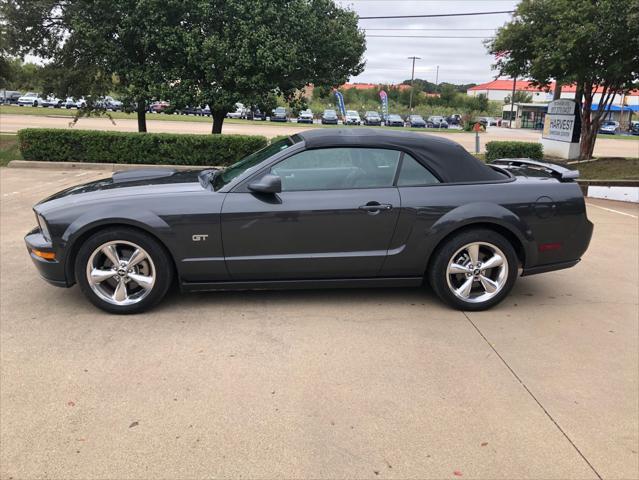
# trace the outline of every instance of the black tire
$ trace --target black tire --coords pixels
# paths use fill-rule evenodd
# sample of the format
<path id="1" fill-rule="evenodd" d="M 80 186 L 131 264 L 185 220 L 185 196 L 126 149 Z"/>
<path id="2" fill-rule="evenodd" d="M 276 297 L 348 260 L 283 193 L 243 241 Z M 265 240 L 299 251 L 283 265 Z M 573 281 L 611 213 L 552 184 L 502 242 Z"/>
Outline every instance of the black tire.
<path id="1" fill-rule="evenodd" d="M 451 237 L 436 249 L 433 255 L 427 275 L 430 286 L 440 299 L 456 309 L 468 311 L 479 311 L 488 309 L 502 301 L 508 294 L 516 281 L 519 261 L 513 245 L 505 238 L 497 232 L 487 229 L 473 229 L 463 231 Z M 458 252 L 466 246 L 475 243 L 488 244 L 481 247 L 484 254 L 492 247 L 497 247 L 504 255 L 507 262 L 502 271 L 507 275 L 501 284 L 501 287 L 494 296 L 483 301 L 479 299 L 466 301 L 455 294 L 449 283 L 447 272 L 449 263 Z M 476 290 L 483 288 L 477 278 L 471 287 Z M 493 270 L 487 270 L 484 274 L 489 275 L 493 274 Z M 460 274 L 461 278 L 460 283 L 465 280 L 464 275 Z M 470 280 L 470 274 L 464 274 Z"/>
<path id="2" fill-rule="evenodd" d="M 80 247 L 75 259 L 75 278 L 85 296 L 97 307 L 110 313 L 119 314 L 129 314 L 140 313 L 153 307 L 163 299 L 172 283 L 174 267 L 168 253 L 164 247 L 155 239 L 149 235 L 133 228 L 119 227 L 100 231 L 87 239 Z M 143 297 L 133 303 L 124 305 L 118 305 L 105 300 L 94 290 L 88 280 L 87 267 L 92 255 L 100 246 L 117 241 L 132 244 L 131 249 L 138 245 L 150 258 L 150 262 L 145 265 L 154 272 L 154 281 L 152 287 L 146 289 Z M 144 290 L 133 282 L 132 289 Z M 114 279 L 121 278 L 115 275 Z"/>

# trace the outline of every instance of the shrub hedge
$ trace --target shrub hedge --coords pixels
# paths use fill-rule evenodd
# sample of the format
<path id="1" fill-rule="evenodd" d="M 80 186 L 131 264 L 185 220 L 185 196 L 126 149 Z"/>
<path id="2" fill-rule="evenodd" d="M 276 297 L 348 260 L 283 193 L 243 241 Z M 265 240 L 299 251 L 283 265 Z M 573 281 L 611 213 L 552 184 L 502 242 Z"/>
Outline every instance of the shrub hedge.
<path id="1" fill-rule="evenodd" d="M 262 136 L 232 135 L 212 135 L 117 132 L 110 132 L 86 130 L 42 129 L 30 128 L 18 131 L 18 140 L 21 153 L 25 160 L 48 161 L 67 161 L 96 163 L 100 162 L 128 164 L 163 164 L 205 166 L 223 166 L 232 164 L 247 155 L 267 145 L 267 139 Z"/>
<path id="2" fill-rule="evenodd" d="M 511 141 L 492 141 L 486 143 L 486 158 L 487 162 L 491 162 L 494 160 L 501 158 L 529 158 L 537 160 L 543 160 L 543 148 L 540 143 Z"/>

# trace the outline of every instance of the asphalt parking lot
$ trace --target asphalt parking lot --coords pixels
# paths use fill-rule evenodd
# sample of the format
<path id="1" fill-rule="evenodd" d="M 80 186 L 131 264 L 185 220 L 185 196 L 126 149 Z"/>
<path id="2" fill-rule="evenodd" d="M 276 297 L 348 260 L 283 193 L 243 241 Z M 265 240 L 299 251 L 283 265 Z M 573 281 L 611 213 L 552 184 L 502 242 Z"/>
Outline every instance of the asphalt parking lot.
<path id="1" fill-rule="evenodd" d="M 132 317 L 110 316 L 89 305 L 76 287 L 67 290 L 50 286 L 39 278 L 23 246 L 23 236 L 34 224 L 31 205 L 47 195 L 68 186 L 104 176 L 108 172 L 2 168 L 0 172 L 0 477 L 4 479 L 59 478 L 76 479 L 99 478 L 444 478 L 627 479 L 639 477 L 639 324 L 639 207 L 612 202 L 588 200 L 588 215 L 596 226 L 591 246 L 582 262 L 573 269 L 520 279 L 510 296 L 500 306 L 483 313 L 462 313 L 445 308 L 427 289 L 412 289 L 174 294 L 151 313 Z"/>

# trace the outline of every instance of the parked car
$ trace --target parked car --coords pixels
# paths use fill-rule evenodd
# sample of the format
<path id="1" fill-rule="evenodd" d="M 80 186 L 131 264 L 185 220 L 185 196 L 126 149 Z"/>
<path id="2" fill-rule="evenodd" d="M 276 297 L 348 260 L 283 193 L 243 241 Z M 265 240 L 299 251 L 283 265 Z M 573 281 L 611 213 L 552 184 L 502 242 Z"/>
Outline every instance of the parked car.
<path id="1" fill-rule="evenodd" d="M 384 122 L 386 126 L 395 127 L 402 127 L 404 126 L 404 122 L 400 115 L 394 114 L 389 114 L 384 120 Z"/>
<path id="2" fill-rule="evenodd" d="M 321 122 L 323 125 L 326 124 L 332 124 L 337 125 L 338 123 L 338 117 L 336 111 L 332 109 L 325 109 L 322 115 Z"/>
<path id="3" fill-rule="evenodd" d="M 378 112 L 372 111 L 367 111 L 364 116 L 363 123 L 368 126 L 380 126 L 382 122 L 382 119 Z"/>
<path id="4" fill-rule="evenodd" d="M 123 104 L 121 101 L 117 100 L 110 96 L 105 96 L 103 100 L 104 104 L 104 105 L 107 110 L 118 111 L 122 110 L 123 106 Z M 163 102 L 166 103 L 168 108 L 168 102 Z M 166 110 L 166 107 L 165 109 L 162 110 Z"/>
<path id="5" fill-rule="evenodd" d="M 275 122 L 288 122 L 288 113 L 285 107 L 278 107 L 272 111 L 272 115 L 270 117 L 270 121 Z"/>
<path id="6" fill-rule="evenodd" d="M 421 115 L 409 115 L 407 118 L 407 122 L 409 127 L 414 128 L 426 128 L 426 122 Z"/>
<path id="7" fill-rule="evenodd" d="M 639 122 L 631 122 L 630 127 L 630 133 L 633 135 L 639 135 Z"/>
<path id="8" fill-rule="evenodd" d="M 17 103 L 20 106 L 31 106 L 36 107 L 42 105 L 44 101 L 41 96 L 37 93 L 32 92 L 28 92 L 22 96 L 18 98 Z"/>
<path id="9" fill-rule="evenodd" d="M 461 124 L 461 118 L 462 118 L 460 114 L 452 114 L 446 118 L 446 120 L 449 125 L 456 126 Z"/>
<path id="10" fill-rule="evenodd" d="M 493 117 L 480 117 L 477 121 L 485 127 L 492 126 L 498 126 L 498 120 Z"/>
<path id="11" fill-rule="evenodd" d="M 258 107 L 253 107 L 246 117 L 249 119 L 259 121 L 265 121 L 267 117 L 265 113 L 261 111 Z"/>
<path id="12" fill-rule="evenodd" d="M 0 95 L 0 102 L 6 104 L 17 104 L 18 100 L 22 95 L 23 94 L 17 91 L 13 91 L 5 90 L 3 89 Z"/>
<path id="13" fill-rule="evenodd" d="M 176 112 L 182 115 L 188 115 L 201 116 L 203 115 L 201 107 L 197 107 L 188 106 L 188 105 L 183 108 L 180 109 Z"/>
<path id="14" fill-rule="evenodd" d="M 446 130 L 449 126 L 444 117 L 440 116 L 429 116 L 428 119 L 428 127 L 431 128 L 446 128 Z"/>
<path id="15" fill-rule="evenodd" d="M 344 124 L 347 125 L 361 125 L 361 118 L 358 112 L 354 110 L 347 110 L 344 119 Z"/>
<path id="16" fill-rule="evenodd" d="M 311 129 L 275 142 L 226 169 L 179 171 L 167 168 L 129 170 L 54 194 L 34 206 L 37 226 L 24 237 L 29 254 L 42 277 L 54 285 L 68 287 L 76 283 L 93 304 L 111 313 L 139 313 L 160 302 L 175 278 L 182 291 L 354 286 L 419 287 L 426 280 L 444 302 L 464 311 L 483 310 L 501 302 L 512 288 L 519 274 L 528 275 L 568 268 L 577 264 L 589 245 L 593 227 L 587 218 L 582 192 L 575 180 L 579 172 L 556 165 L 524 159 L 502 159 L 486 165 L 453 141 L 411 133 L 374 129 Z"/>
<path id="17" fill-rule="evenodd" d="M 246 118 L 247 110 L 245 106 L 241 103 L 236 103 L 235 106 L 236 110 L 232 112 L 228 112 L 226 115 L 227 118 L 233 118 L 235 119 Z"/>
<path id="18" fill-rule="evenodd" d="M 312 110 L 309 109 L 302 111 L 298 114 L 297 123 L 303 123 L 312 124 L 313 122 L 313 115 Z"/>
<path id="19" fill-rule="evenodd" d="M 599 133 L 604 134 L 610 134 L 614 135 L 620 133 L 620 126 L 619 122 L 613 121 L 608 120 L 601 123 L 599 129 Z"/>
<path id="20" fill-rule="evenodd" d="M 61 108 L 64 101 L 52 95 L 50 95 L 48 96 L 42 100 L 41 105 L 43 107 Z"/>
<path id="21" fill-rule="evenodd" d="M 76 99 L 72 97 L 67 97 L 65 101 L 63 102 L 62 106 L 63 106 L 68 109 L 75 108 L 82 108 L 86 107 L 86 101 L 83 97 L 79 99 Z"/>
<path id="22" fill-rule="evenodd" d="M 166 111 L 170 106 L 170 103 L 166 101 L 157 101 L 150 104 L 148 109 L 150 113 L 162 113 Z"/>

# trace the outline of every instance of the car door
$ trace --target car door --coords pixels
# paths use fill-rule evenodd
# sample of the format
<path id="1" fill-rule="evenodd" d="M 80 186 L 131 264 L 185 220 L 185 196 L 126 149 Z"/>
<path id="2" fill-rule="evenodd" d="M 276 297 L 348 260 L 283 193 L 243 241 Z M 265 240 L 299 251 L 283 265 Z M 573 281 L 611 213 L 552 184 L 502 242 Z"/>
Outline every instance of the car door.
<path id="1" fill-rule="evenodd" d="M 397 188 L 393 186 L 399 163 L 400 152 L 394 150 L 348 147 L 307 150 L 294 154 L 272 166 L 268 172 L 281 178 L 282 192 L 273 194 L 253 193 L 242 186 L 227 194 L 222 211 L 222 233 L 225 261 L 231 277 L 236 280 L 258 280 L 372 277 L 378 275 L 385 258 L 396 224 L 400 207 L 400 198 Z"/>

